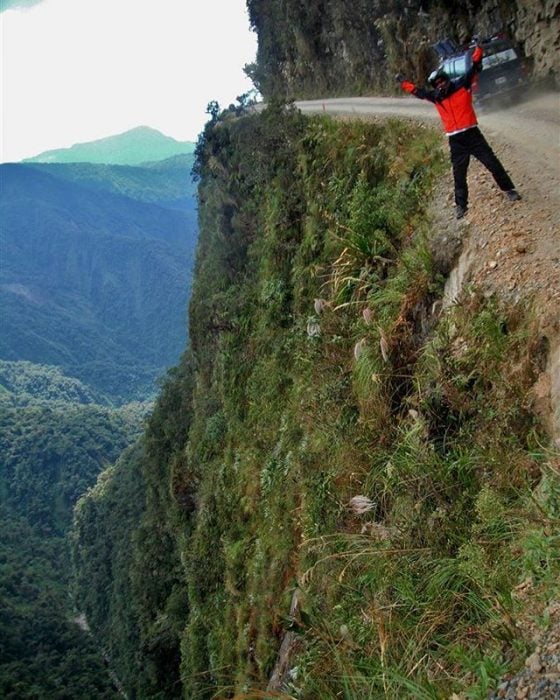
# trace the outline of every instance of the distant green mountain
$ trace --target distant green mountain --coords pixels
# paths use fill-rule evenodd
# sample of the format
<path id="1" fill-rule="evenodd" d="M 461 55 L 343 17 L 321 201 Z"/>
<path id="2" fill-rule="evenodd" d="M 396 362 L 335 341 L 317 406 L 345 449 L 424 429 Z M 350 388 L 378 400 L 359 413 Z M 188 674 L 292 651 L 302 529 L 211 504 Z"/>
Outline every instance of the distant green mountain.
<path id="1" fill-rule="evenodd" d="M 115 403 L 149 399 L 155 391 L 155 380 L 177 361 L 186 342 L 186 312 L 197 233 L 195 201 L 190 172 L 191 156 L 185 155 L 145 167 L 85 164 L 63 165 L 7 164 L 0 166 L 0 205 L 2 261 L 0 268 L 0 304 L 2 308 L 0 359 L 55 366 Z"/>
<path id="2" fill-rule="evenodd" d="M 190 210 L 193 215 L 193 221 L 196 221 L 195 199 L 196 195 L 196 185 L 190 174 L 194 163 L 194 154 L 182 154 L 160 161 L 148 163 L 138 166 L 84 163 L 32 163 L 34 168 L 63 179 L 78 183 L 97 191 L 107 191 L 122 195 L 139 201 L 163 204 L 175 208 Z"/>
<path id="3" fill-rule="evenodd" d="M 195 144 L 191 142 L 180 142 L 149 127 L 141 126 L 126 132 L 90 142 L 76 144 L 69 148 L 48 151 L 22 161 L 28 163 L 73 163 L 84 162 L 102 164 L 133 165 L 155 161 L 159 161 L 179 155 L 190 154 L 194 152 Z"/>

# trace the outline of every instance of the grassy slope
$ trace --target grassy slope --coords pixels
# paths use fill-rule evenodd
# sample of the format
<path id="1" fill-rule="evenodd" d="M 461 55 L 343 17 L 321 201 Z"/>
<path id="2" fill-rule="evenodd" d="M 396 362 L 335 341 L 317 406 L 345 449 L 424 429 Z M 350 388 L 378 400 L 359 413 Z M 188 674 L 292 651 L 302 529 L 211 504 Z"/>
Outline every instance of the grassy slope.
<path id="1" fill-rule="evenodd" d="M 499 675 L 519 663 L 526 644 L 515 623 L 529 613 L 527 600 L 515 596 L 516 585 L 527 582 L 532 616 L 538 616 L 554 593 L 558 572 L 558 474 L 531 410 L 529 393 L 541 363 L 528 312 L 513 313 L 473 293 L 440 318 L 432 309 L 443 283 L 429 253 L 431 233 L 424 212 L 440 164 L 435 134 L 397 123 L 379 125 L 336 123 L 268 110 L 264 115 L 209 124 L 199 151 L 201 232 L 190 316 L 191 358 L 169 385 L 151 432 L 152 458 L 142 467 L 151 501 L 143 515 L 142 528 L 149 530 L 166 514 L 166 530 L 176 537 L 167 572 L 183 561 L 188 606 L 169 606 L 176 577 L 149 613 L 180 641 L 182 693 L 192 699 L 265 688 L 286 629 L 296 630 L 303 640 L 292 691 L 302 698 L 433 698 L 469 688 L 469 697 L 483 697 Z M 189 396 L 191 381 L 193 410 L 178 432 L 176 395 Z M 85 503 L 81 528 L 92 533 L 104 523 Z M 132 577 L 140 575 L 148 551 L 137 541 Z M 300 590 L 301 605 L 295 620 L 288 615 L 294 589 Z M 362 514 L 350 505 L 357 495 L 367 498 Z M 89 543 L 94 554 L 104 546 L 94 537 Z M 89 600 L 92 616 L 103 608 Z"/>

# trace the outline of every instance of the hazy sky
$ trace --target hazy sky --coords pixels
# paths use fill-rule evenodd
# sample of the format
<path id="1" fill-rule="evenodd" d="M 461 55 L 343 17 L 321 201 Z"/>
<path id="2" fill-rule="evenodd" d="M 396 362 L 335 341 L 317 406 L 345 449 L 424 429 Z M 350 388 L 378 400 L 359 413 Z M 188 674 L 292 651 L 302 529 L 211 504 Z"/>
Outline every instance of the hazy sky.
<path id="1" fill-rule="evenodd" d="M 244 0 L 0 0 L 0 18 L 2 38 L 2 138 L 0 149 L 1 161 L 16 161 L 45 151 L 120 133 L 136 126 L 147 125 L 179 140 L 194 141 L 208 117 L 205 113 L 208 102 L 216 100 L 225 107 L 253 87 L 242 71 L 244 64 L 254 61 L 256 52 L 256 35 L 250 31 Z"/>

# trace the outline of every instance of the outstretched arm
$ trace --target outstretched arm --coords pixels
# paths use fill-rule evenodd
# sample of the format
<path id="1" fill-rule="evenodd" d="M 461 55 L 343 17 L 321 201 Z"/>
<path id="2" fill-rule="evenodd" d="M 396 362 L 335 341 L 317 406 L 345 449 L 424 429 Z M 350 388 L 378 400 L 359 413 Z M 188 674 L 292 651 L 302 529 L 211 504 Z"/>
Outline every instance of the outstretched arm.
<path id="1" fill-rule="evenodd" d="M 424 99 L 429 101 L 434 102 L 434 95 L 433 91 L 427 90 L 422 88 L 418 88 L 415 84 L 407 80 L 400 74 L 395 76 L 396 81 L 400 84 L 401 89 L 411 94 L 420 99 Z"/>

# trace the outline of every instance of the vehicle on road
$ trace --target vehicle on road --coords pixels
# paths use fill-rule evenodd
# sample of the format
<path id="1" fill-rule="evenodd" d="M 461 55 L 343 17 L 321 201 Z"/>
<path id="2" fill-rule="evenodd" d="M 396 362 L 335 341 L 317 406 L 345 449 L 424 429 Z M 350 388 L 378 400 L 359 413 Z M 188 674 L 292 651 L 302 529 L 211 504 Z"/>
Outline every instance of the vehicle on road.
<path id="1" fill-rule="evenodd" d="M 488 103 L 497 98 L 515 98 L 521 95 L 524 87 L 528 84 L 527 71 L 519 50 L 513 42 L 503 35 L 495 35 L 479 42 L 483 49 L 482 70 L 477 76 L 473 85 L 473 95 L 476 103 L 480 105 Z M 443 39 L 432 46 L 439 58 L 438 70 L 443 70 L 453 79 L 465 75 L 472 65 L 472 51 L 474 47 L 474 43 L 462 48 L 450 39 Z"/>

